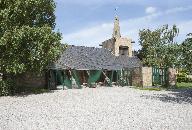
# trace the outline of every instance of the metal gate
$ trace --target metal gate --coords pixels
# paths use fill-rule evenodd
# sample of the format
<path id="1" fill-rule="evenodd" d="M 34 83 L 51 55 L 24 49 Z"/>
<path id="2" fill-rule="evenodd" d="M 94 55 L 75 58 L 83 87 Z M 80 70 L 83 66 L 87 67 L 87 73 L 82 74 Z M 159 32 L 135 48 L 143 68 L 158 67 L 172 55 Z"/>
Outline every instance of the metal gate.
<path id="1" fill-rule="evenodd" d="M 167 85 L 168 77 L 168 69 L 166 68 L 161 68 L 153 66 L 152 69 L 152 84 L 155 85 L 165 85 L 166 86 Z"/>
<path id="2" fill-rule="evenodd" d="M 125 70 L 118 70 L 117 73 L 117 80 L 119 84 L 119 85 L 124 86 L 131 86 L 132 84 L 132 75 L 130 70 L 129 70 L 123 69 Z"/>

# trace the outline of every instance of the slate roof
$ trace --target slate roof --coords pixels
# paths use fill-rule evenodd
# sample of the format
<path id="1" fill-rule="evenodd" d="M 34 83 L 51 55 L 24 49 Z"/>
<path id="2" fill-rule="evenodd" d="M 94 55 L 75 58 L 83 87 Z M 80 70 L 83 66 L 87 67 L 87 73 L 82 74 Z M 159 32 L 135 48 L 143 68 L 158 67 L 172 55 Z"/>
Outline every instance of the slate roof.
<path id="1" fill-rule="evenodd" d="M 69 46 L 60 57 L 54 64 L 55 65 L 50 67 L 50 68 L 55 69 L 67 69 L 86 70 L 99 70 L 103 69 L 108 70 L 119 70 L 123 68 L 130 68 L 139 67 L 140 63 L 141 62 L 137 59 L 139 58 L 125 56 L 121 56 L 117 57 L 112 54 L 109 50 L 102 48 L 89 47 L 79 46 Z"/>
<path id="2" fill-rule="evenodd" d="M 139 58 L 135 56 L 131 57 L 125 56 L 126 55 L 123 55 L 119 56 L 115 58 L 115 62 L 116 64 L 120 64 L 124 69 L 130 69 L 140 67 L 142 66 L 142 64 Z"/>

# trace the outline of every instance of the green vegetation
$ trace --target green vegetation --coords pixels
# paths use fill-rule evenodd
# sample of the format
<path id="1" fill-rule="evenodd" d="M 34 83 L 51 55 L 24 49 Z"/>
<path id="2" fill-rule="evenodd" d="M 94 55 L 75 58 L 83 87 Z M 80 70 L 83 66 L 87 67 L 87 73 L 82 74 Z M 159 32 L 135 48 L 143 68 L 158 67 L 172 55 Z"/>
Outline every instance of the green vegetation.
<path id="1" fill-rule="evenodd" d="M 7 96 L 11 94 L 11 89 L 12 91 L 11 87 L 13 86 L 13 82 L 9 80 L 3 81 L 4 80 L 0 80 L 0 96 Z"/>
<path id="2" fill-rule="evenodd" d="M 177 76 L 177 81 L 178 83 L 177 88 L 181 88 L 182 87 L 186 88 L 191 86 L 192 79 L 187 76 L 188 75 L 192 74 L 192 33 L 188 34 L 186 39 L 181 43 L 177 43 L 175 39 L 178 35 L 179 34 L 179 30 L 175 25 L 171 28 L 168 27 L 168 25 L 166 25 L 162 27 L 154 30 L 146 29 L 140 30 L 139 34 L 140 38 L 139 41 L 142 48 L 136 53 L 138 57 L 142 60 L 144 65 L 149 66 L 165 67 L 169 67 L 177 69 L 179 72 Z"/>
<path id="3" fill-rule="evenodd" d="M 181 83 L 182 82 L 187 82 L 185 83 L 191 82 L 192 84 L 192 78 L 188 77 L 189 73 L 187 70 L 183 69 L 184 70 L 180 70 L 180 71 L 177 75 L 177 82 Z"/>
<path id="4" fill-rule="evenodd" d="M 15 74 L 22 73 L 28 71 L 38 72 L 43 70 L 47 66 L 49 62 L 57 57 L 61 51 L 62 47 L 60 42 L 61 38 L 61 34 L 53 31 L 55 27 L 55 18 L 54 11 L 56 6 L 53 0 L 39 0 L 41 1 L 35 0 L 4 0 L 0 2 L 0 11 L 1 9 L 0 16 L 1 19 L 0 24 L 0 52 L 4 52 L 0 56 L 0 72 L 4 74 L 4 75 L 9 74 Z"/>
<path id="5" fill-rule="evenodd" d="M 0 44 L 0 53 L 1 51 L 0 60 L 0 73 L 3 73 L 3 80 L 1 89 L 4 94 L 2 95 L 9 95 L 10 91 L 14 90 L 15 85 L 12 86 L 12 88 L 7 84 L 8 80 L 14 80 L 14 77 L 20 74 L 27 72 L 40 73 L 46 68 L 50 61 L 54 61 L 59 55 L 62 52 L 63 48 L 60 41 L 61 39 L 61 34 L 54 31 L 55 27 L 55 16 L 54 12 L 56 7 L 54 0 L 0 0 Z M 5 92 L 3 91 L 7 89 L 14 89 L 12 90 L 8 90 Z"/>
<path id="6" fill-rule="evenodd" d="M 187 36 L 187 37 L 183 43 L 181 45 L 181 53 L 182 67 L 186 69 L 187 71 L 188 69 L 188 72 L 192 73 L 192 33 L 189 33 Z"/>
<path id="7" fill-rule="evenodd" d="M 139 87 L 135 87 L 136 89 L 143 90 L 154 91 L 158 91 L 165 90 L 165 88 L 157 87 L 159 88 L 147 88 Z"/>
<path id="8" fill-rule="evenodd" d="M 136 53 L 138 57 L 142 60 L 144 65 L 150 66 L 165 67 L 170 67 L 178 69 L 178 70 L 183 69 L 187 70 L 187 72 L 192 73 L 192 46 L 192 33 L 188 34 L 186 39 L 181 43 L 177 43 L 175 39 L 178 35 L 179 34 L 179 30 L 175 25 L 171 28 L 169 28 L 167 24 L 162 27 L 154 30 L 146 29 L 140 30 L 139 35 L 140 36 L 139 41 L 142 48 L 137 52 Z"/>
<path id="9" fill-rule="evenodd" d="M 181 82 L 182 83 L 177 83 L 176 87 L 177 89 L 186 88 L 192 88 L 192 81 L 191 83 Z"/>
<path id="10" fill-rule="evenodd" d="M 173 67 L 178 66 L 178 58 L 180 54 L 179 52 L 180 50 L 180 46 L 175 42 L 175 38 L 178 36 L 179 30 L 175 25 L 171 28 L 168 27 L 168 25 L 164 25 L 164 26 L 155 30 L 151 30 L 147 29 L 140 30 L 139 34 L 140 38 L 139 41 L 142 48 L 141 49 L 139 52 L 138 56 L 142 59 L 144 65 L 150 66 L 165 67 Z"/>
<path id="11" fill-rule="evenodd" d="M 156 87 L 152 88 L 154 87 L 150 88 L 136 87 L 133 88 L 141 90 L 153 91 L 157 91 L 166 90 L 173 89 L 173 88 L 165 87 L 161 86 L 163 87 Z M 189 83 L 185 82 L 180 82 L 182 83 L 177 82 L 177 84 L 174 88 L 175 89 L 185 89 L 189 88 L 192 89 L 192 82 L 187 82 Z"/>

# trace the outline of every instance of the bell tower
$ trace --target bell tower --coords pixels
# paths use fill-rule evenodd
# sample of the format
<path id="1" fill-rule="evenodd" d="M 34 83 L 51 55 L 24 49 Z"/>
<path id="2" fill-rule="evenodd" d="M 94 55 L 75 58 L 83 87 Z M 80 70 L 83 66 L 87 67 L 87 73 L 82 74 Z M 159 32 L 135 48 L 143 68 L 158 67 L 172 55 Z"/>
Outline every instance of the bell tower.
<path id="1" fill-rule="evenodd" d="M 112 38 L 109 39 L 104 41 L 100 46 L 102 46 L 102 48 L 105 48 L 109 50 L 116 56 L 120 56 L 124 55 L 125 56 L 132 57 L 132 39 L 131 39 L 127 37 L 121 37 L 120 28 L 119 21 L 120 23 L 118 15 L 116 15 L 114 21 L 114 26 L 113 31 Z M 117 12 L 117 9 L 116 10 Z"/>
<path id="2" fill-rule="evenodd" d="M 120 38 L 121 36 L 120 31 L 119 20 L 118 16 L 115 16 L 114 26 L 113 31 L 112 37 L 116 39 Z"/>

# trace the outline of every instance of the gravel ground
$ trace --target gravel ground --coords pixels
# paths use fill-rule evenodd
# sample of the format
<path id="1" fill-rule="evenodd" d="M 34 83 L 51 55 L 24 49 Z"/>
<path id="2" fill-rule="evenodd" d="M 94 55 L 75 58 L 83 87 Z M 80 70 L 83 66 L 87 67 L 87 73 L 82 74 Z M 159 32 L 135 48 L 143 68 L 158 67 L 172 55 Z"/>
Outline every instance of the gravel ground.
<path id="1" fill-rule="evenodd" d="M 84 129 L 86 130 L 95 129 L 120 130 L 118 129 L 145 130 L 151 129 L 160 130 L 164 130 L 168 129 L 173 130 L 192 130 L 192 91 L 179 91 L 175 92 L 171 91 L 152 91 L 140 90 L 126 87 L 122 88 L 116 87 L 103 87 L 99 88 L 90 88 L 55 91 L 51 93 L 47 93 L 36 95 L 30 95 L 22 97 L 0 97 L 0 129 L 3 130 L 52 130 L 61 129 L 65 130 L 70 129 Z"/>

